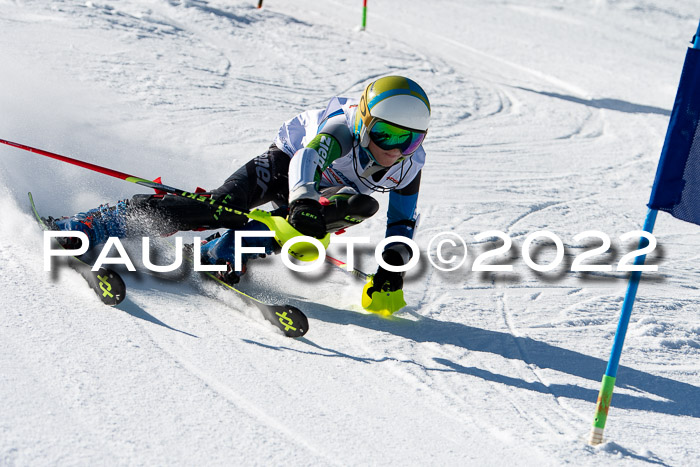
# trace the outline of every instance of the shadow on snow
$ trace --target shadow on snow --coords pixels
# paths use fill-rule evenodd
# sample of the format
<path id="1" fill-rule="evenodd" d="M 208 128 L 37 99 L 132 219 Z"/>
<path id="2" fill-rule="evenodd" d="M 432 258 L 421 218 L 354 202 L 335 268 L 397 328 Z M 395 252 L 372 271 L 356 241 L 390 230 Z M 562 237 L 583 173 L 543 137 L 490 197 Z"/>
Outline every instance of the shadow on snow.
<path id="1" fill-rule="evenodd" d="M 551 92 L 539 91 L 523 87 L 517 86 L 518 89 L 539 94 L 550 97 L 585 105 L 593 108 L 606 109 L 629 113 L 633 113 L 656 114 L 666 116 L 670 116 L 672 111 L 661 108 L 652 106 L 637 104 L 617 99 L 606 98 L 596 99 L 584 99 L 573 96 L 560 94 Z"/>
<path id="2" fill-rule="evenodd" d="M 394 317 L 390 319 L 317 305 L 309 310 L 307 305 L 307 315 L 312 319 L 342 325 L 354 325 L 375 331 L 384 332 L 420 343 L 435 343 L 443 345 L 451 345 L 475 352 L 486 352 L 501 356 L 507 359 L 518 360 L 541 369 L 549 369 L 600 383 L 608 361 L 527 337 L 519 337 L 503 332 L 482 329 L 458 323 L 441 321 L 426 317 L 416 321 Z M 654 400 L 644 395 L 626 394 L 616 391 L 613 397 L 615 407 L 700 418 L 700 388 L 695 386 L 624 366 L 619 366 L 616 388 L 651 394 L 664 400 Z M 506 385 L 561 397 L 593 402 L 597 400 L 599 385 L 594 390 L 573 384 L 558 384 L 546 385 L 539 382 L 528 382 L 518 378 L 497 374 L 481 368 L 464 366 L 444 358 L 432 358 L 440 367 L 430 368 L 413 361 L 402 361 L 422 366 L 427 371 L 451 371 Z M 376 363 L 393 359 L 389 358 L 374 359 L 354 356 L 323 347 L 306 338 L 299 339 L 320 351 L 307 352 L 325 356 L 348 358 L 365 363 Z M 284 347 L 289 350 L 299 350 Z"/>

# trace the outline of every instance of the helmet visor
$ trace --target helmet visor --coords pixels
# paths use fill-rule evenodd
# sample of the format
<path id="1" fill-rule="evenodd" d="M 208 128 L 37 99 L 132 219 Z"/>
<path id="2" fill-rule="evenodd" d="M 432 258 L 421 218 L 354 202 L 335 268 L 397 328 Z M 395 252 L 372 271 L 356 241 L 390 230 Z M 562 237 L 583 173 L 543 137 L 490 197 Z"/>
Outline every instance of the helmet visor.
<path id="1" fill-rule="evenodd" d="M 414 153 L 422 143 L 426 135 L 425 131 L 412 130 L 395 125 L 378 119 L 371 127 L 369 131 L 370 140 L 380 148 L 386 151 L 398 148 L 403 156 L 408 156 Z"/>

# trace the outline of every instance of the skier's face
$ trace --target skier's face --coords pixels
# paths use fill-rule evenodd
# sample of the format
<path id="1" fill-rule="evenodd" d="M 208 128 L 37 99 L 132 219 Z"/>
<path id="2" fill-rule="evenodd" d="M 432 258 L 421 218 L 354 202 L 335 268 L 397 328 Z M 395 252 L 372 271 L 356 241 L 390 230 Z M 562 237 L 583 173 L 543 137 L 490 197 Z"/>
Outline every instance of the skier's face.
<path id="1" fill-rule="evenodd" d="M 402 157 L 401 149 L 396 148 L 389 150 L 384 150 L 380 148 L 370 140 L 368 148 L 372 155 L 379 164 L 384 167 L 389 167 L 396 163 L 398 159 Z"/>

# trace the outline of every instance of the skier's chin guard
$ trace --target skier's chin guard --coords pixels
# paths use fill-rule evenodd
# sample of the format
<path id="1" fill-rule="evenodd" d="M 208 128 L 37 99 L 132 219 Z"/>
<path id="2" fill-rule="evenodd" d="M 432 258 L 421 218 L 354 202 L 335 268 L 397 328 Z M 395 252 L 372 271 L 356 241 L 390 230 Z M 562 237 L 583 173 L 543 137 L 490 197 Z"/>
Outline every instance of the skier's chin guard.
<path id="1" fill-rule="evenodd" d="M 257 209 L 253 209 L 247 216 L 251 219 L 256 220 L 266 225 L 271 231 L 275 232 L 275 239 L 280 246 L 284 246 L 287 241 L 304 235 L 289 224 L 283 217 L 271 215 L 269 212 Z M 304 262 L 311 262 L 316 260 L 319 256 L 318 248 L 312 242 L 297 242 L 288 249 L 290 255 Z M 325 249 L 330 245 L 330 233 L 323 238 L 318 240 Z"/>

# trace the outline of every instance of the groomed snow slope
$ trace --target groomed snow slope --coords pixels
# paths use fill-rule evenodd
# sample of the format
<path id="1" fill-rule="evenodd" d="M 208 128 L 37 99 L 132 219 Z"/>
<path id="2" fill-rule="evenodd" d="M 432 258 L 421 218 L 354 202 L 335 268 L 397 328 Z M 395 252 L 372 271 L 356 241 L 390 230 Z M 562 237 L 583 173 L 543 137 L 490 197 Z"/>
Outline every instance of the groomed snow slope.
<path id="1" fill-rule="evenodd" d="M 633 314 L 603 445 L 593 448 L 585 443 L 626 285 L 625 273 L 572 273 L 571 262 L 584 248 L 573 236 L 596 229 L 612 237 L 613 249 L 598 262 L 614 264 L 635 245 L 617 238 L 641 226 L 687 45 L 700 17 L 700 1 L 450 0 L 371 0 L 367 30 L 360 33 L 361 1 L 267 0 L 259 11 L 255 1 L 200 0 L 44 1 L 0 0 L 0 137 L 189 189 L 218 186 L 232 171 L 267 148 L 281 122 L 308 108 L 322 108 L 332 95 L 357 96 L 368 82 L 385 74 L 405 74 L 425 86 L 433 107 L 433 121 L 425 146 L 428 156 L 420 195 L 421 227 L 417 236 L 425 260 L 406 279 L 407 308 L 388 321 L 360 311 L 361 283 L 331 267 L 314 274 L 294 274 L 277 257 L 252 263 L 244 288 L 299 305 L 311 319 L 308 336 L 294 341 L 280 335 L 237 297 L 195 280 L 163 281 L 142 273 L 124 274 L 129 296 L 117 309 L 102 306 L 74 270 L 44 273 L 40 234 L 29 212 L 26 191 L 32 191 L 42 214 L 67 215 L 143 192 L 141 187 L 4 146 L 0 150 L 0 465 L 192 465 L 196 464 L 323 465 L 691 465 L 700 463 L 700 413 L 699 228 L 660 214 L 655 233 L 660 244 L 649 259 L 660 271 L 645 275 Z M 519 251 L 528 234 L 548 229 L 563 239 L 567 252 L 562 265 L 549 273 L 534 273 Z M 454 232 L 469 242 L 470 259 L 455 272 L 438 272 L 425 258 L 429 240 L 439 232 Z M 509 274 L 471 272 L 474 257 L 495 244 L 473 236 L 491 230 L 501 230 L 513 239 Z M 378 215 L 348 233 L 381 241 L 386 217 L 382 208 Z M 376 268 L 370 249 L 363 249 L 358 266 L 370 272 Z M 554 248 L 540 243 L 537 262 L 552 261 Z M 139 243 L 127 245 L 138 257 Z"/>

